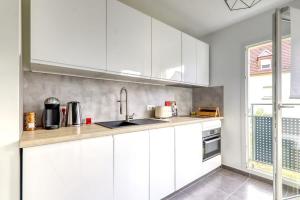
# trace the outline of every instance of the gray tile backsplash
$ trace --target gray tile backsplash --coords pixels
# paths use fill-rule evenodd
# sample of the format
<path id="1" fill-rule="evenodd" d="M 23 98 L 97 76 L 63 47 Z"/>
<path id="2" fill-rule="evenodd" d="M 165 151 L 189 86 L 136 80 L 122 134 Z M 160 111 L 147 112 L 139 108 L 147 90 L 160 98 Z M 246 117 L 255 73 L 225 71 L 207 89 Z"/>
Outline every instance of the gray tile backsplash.
<path id="1" fill-rule="evenodd" d="M 125 86 L 128 90 L 129 98 L 129 112 L 130 114 L 134 112 L 136 118 L 143 118 L 150 117 L 154 114 L 146 110 L 146 105 L 163 105 L 166 100 L 173 100 L 177 101 L 179 115 L 187 115 L 191 112 L 192 106 L 192 101 L 193 89 L 188 88 L 184 88 L 164 86 L 148 85 L 132 83 L 121 82 L 102 80 L 56 75 L 28 72 L 24 72 L 24 112 L 32 111 L 37 113 L 38 120 L 40 119 L 43 108 L 43 103 L 46 98 L 52 96 L 57 97 L 61 102 L 61 104 L 66 104 L 67 102 L 75 100 L 81 102 L 83 117 L 87 116 L 91 116 L 94 122 L 96 121 L 117 120 L 125 118 L 119 114 L 119 104 L 118 102 L 120 94 L 120 89 Z"/>
<path id="2" fill-rule="evenodd" d="M 153 117 L 153 113 L 146 110 L 146 105 L 163 105 L 166 100 L 173 100 L 177 101 L 178 111 L 179 115 L 189 115 L 192 110 L 196 110 L 200 106 L 220 106 L 221 115 L 223 115 L 223 87 L 202 87 L 193 89 L 167 86 L 149 85 L 144 84 L 121 82 L 74 77 L 70 76 L 55 75 L 29 72 L 24 72 L 24 96 L 23 105 L 24 112 L 32 111 L 37 113 L 37 122 L 39 126 L 42 112 L 44 106 L 43 104 L 45 99 L 52 96 L 56 97 L 60 100 L 62 105 L 70 101 L 77 101 L 81 102 L 83 118 L 87 116 L 92 117 L 94 122 L 99 121 L 118 120 L 126 118 L 119 114 L 119 104 L 117 101 L 120 97 L 120 89 L 125 86 L 128 90 L 129 100 L 129 114 L 136 113 L 135 118 L 144 118 Z"/>
<path id="3" fill-rule="evenodd" d="M 219 107 L 221 116 L 224 116 L 224 111 L 223 113 L 224 107 L 223 101 L 224 93 L 224 88 L 223 86 L 220 86 L 216 87 L 202 87 L 193 89 L 193 110 L 197 110 L 200 107 Z"/>

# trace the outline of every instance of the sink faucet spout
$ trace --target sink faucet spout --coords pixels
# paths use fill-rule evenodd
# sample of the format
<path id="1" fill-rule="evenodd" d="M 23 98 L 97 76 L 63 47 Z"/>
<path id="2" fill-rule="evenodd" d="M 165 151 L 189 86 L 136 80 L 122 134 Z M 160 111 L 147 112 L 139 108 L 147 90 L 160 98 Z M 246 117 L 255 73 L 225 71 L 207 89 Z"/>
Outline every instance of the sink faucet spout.
<path id="1" fill-rule="evenodd" d="M 122 97 L 124 92 L 125 94 L 125 101 L 126 105 L 125 109 L 126 109 L 125 121 L 128 122 L 132 119 L 133 119 L 133 116 L 134 114 L 130 116 L 128 113 L 128 92 L 126 88 L 124 86 L 122 89 L 121 87 L 120 94 L 120 100 L 117 102 L 120 102 L 120 113 L 122 116 L 123 112 L 123 102 Z"/>

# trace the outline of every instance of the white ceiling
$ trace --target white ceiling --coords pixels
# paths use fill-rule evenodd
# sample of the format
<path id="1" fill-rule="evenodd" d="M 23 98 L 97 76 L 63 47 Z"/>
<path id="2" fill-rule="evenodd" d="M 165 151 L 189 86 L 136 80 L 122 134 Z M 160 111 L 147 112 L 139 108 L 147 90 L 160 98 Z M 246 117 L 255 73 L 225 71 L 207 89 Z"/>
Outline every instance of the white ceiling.
<path id="1" fill-rule="evenodd" d="M 228 8 L 223 0 L 119 0 L 122 2 L 162 21 L 177 28 L 198 38 L 238 22 L 282 5 L 293 0 L 262 0 L 260 3 L 249 9 L 230 12 Z"/>

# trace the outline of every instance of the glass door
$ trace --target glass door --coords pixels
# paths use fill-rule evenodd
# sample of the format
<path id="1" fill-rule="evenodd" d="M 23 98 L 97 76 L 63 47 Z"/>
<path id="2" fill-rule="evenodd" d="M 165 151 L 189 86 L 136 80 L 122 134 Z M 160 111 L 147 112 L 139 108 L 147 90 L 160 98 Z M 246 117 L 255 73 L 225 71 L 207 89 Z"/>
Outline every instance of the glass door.
<path id="1" fill-rule="evenodd" d="M 272 44 L 273 48 L 272 86 L 273 90 L 272 99 L 272 105 L 273 109 L 272 116 L 272 135 L 273 146 L 272 150 L 274 185 L 274 200 L 288 199 L 299 200 L 300 182 L 300 100 L 293 97 L 292 92 L 293 85 L 292 83 L 293 75 L 293 70 L 295 63 L 293 60 L 295 55 L 294 49 L 295 43 L 295 34 L 292 33 L 291 12 L 291 8 L 285 7 L 287 8 L 277 9 L 273 17 L 273 40 Z M 289 38 L 289 42 L 286 42 L 286 38 Z"/>

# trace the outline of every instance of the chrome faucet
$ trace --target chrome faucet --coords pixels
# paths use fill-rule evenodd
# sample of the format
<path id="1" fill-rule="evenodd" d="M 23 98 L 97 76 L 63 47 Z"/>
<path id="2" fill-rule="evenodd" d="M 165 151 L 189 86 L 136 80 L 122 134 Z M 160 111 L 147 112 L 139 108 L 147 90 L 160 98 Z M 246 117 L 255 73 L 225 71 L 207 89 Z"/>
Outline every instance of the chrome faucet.
<path id="1" fill-rule="evenodd" d="M 116 102 L 120 102 L 120 113 L 122 116 L 123 112 L 123 107 L 122 102 L 123 104 L 122 97 L 123 92 L 125 92 L 126 97 L 125 95 L 126 110 L 125 121 L 128 122 L 132 119 L 133 119 L 134 115 L 134 112 L 132 115 L 128 115 L 128 92 L 126 88 L 125 87 L 121 88 L 120 93 L 120 100 Z"/>

